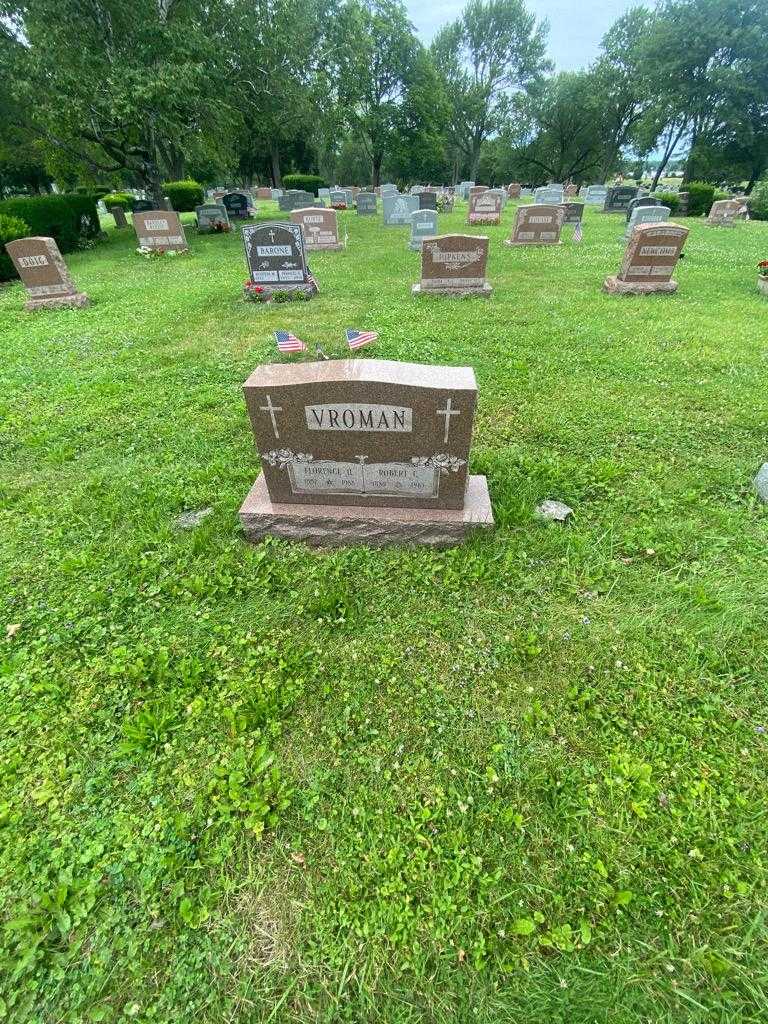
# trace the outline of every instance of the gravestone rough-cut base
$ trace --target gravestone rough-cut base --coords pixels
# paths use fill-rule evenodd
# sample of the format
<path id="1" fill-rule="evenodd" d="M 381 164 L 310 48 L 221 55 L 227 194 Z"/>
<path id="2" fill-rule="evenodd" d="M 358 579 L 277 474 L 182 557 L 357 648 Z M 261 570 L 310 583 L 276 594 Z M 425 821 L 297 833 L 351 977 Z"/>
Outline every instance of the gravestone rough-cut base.
<path id="1" fill-rule="evenodd" d="M 653 283 L 629 282 L 620 281 L 616 276 L 608 276 L 603 283 L 603 291 L 610 294 L 621 294 L 642 295 L 656 293 L 663 293 L 670 294 L 676 292 L 678 288 L 678 282 L 674 280 Z"/>
<path id="2" fill-rule="evenodd" d="M 455 298 L 478 297 L 488 298 L 493 290 L 492 286 L 486 282 L 482 287 L 476 288 L 439 288 L 425 287 L 421 284 L 416 284 L 412 286 L 412 295 L 433 295 L 446 296 Z"/>
<path id="3" fill-rule="evenodd" d="M 303 505 L 271 502 L 262 472 L 240 508 L 239 517 L 247 540 L 257 542 L 270 535 L 319 547 L 336 547 L 350 545 L 381 547 L 395 545 L 423 545 L 437 547 L 448 547 L 462 543 L 473 530 L 491 530 L 494 524 L 486 478 L 482 476 L 469 476 L 464 510 L 384 508 L 369 508 L 357 506 Z"/>
<path id="4" fill-rule="evenodd" d="M 89 305 L 89 298 L 86 293 L 76 293 L 63 296 L 34 299 L 26 301 L 23 308 L 27 311 L 34 311 L 44 309 L 83 308 Z"/>

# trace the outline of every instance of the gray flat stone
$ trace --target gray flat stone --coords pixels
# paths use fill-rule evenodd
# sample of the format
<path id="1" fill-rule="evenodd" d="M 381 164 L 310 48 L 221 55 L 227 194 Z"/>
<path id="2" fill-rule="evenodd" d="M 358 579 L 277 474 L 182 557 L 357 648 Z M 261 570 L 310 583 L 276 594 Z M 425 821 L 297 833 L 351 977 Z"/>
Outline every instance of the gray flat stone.
<path id="1" fill-rule="evenodd" d="M 573 514 L 573 510 L 565 504 L 554 500 L 545 500 L 536 507 L 536 515 L 541 519 L 548 521 L 564 522 Z"/>
<path id="2" fill-rule="evenodd" d="M 270 500 L 263 474 L 261 473 L 238 512 L 247 540 L 257 542 L 269 536 L 299 541 L 318 547 L 334 547 L 352 545 L 379 547 L 395 545 L 424 545 L 436 547 L 447 547 L 459 544 L 474 530 L 490 530 L 494 525 L 486 477 L 469 475 L 464 508 L 459 510 L 321 505 L 274 503 Z"/>
<path id="3" fill-rule="evenodd" d="M 213 513 L 213 507 L 207 507 L 199 510 L 186 512 L 177 518 L 176 525 L 181 529 L 192 529 L 197 527 L 207 517 Z"/>
<path id="4" fill-rule="evenodd" d="M 764 502 L 768 503 L 768 462 L 765 462 L 760 468 L 754 480 L 754 486 L 759 498 Z"/>

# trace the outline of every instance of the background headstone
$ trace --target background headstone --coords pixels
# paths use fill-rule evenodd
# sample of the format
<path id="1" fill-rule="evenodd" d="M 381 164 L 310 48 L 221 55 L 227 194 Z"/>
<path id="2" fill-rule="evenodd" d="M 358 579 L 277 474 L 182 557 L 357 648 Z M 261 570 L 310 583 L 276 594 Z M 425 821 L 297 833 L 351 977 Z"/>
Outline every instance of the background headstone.
<path id="1" fill-rule="evenodd" d="M 638 194 L 638 189 L 632 186 L 613 186 L 608 188 L 603 207 L 603 213 L 625 213 L 628 206 L 632 199 L 636 198 Z"/>
<path id="2" fill-rule="evenodd" d="M 31 236 L 6 243 L 5 247 L 29 296 L 23 307 L 28 311 L 71 307 L 81 308 L 89 304 L 89 300 L 86 294 L 77 290 L 54 239 L 41 236 Z"/>
<path id="3" fill-rule="evenodd" d="M 208 203 L 196 207 L 195 212 L 197 220 L 197 228 L 199 233 L 210 233 L 217 230 L 217 225 L 223 225 L 228 229 L 230 225 L 227 209 L 223 204 Z"/>
<path id="4" fill-rule="evenodd" d="M 291 211 L 291 221 L 303 227 L 306 251 L 317 251 L 324 250 L 337 251 L 344 248 L 338 237 L 337 214 L 335 209 L 330 209 L 312 207 Z"/>
<path id="5" fill-rule="evenodd" d="M 245 193 L 241 191 L 233 191 L 222 196 L 220 202 L 226 209 L 230 219 L 238 219 L 243 220 L 249 218 L 249 196 Z"/>
<path id="6" fill-rule="evenodd" d="M 422 191 L 419 195 L 419 210 L 437 210 L 437 196 L 435 192 L 431 191 Z"/>
<path id="7" fill-rule="evenodd" d="M 487 236 L 458 235 L 459 234 L 438 236 L 422 243 L 422 258 L 421 281 L 411 289 L 414 295 L 433 293 L 461 297 L 472 295 L 488 297 L 493 289 L 486 279 L 486 274 L 489 240 Z"/>
<path id="8" fill-rule="evenodd" d="M 123 206 L 112 206 L 109 210 L 113 217 L 115 222 L 115 227 L 118 229 L 123 229 L 128 227 L 128 223 Z"/>
<path id="9" fill-rule="evenodd" d="M 710 210 L 706 223 L 710 226 L 734 226 L 739 212 L 743 204 L 740 200 L 719 200 L 714 202 Z"/>
<path id="10" fill-rule="evenodd" d="M 367 192 L 359 192 L 356 198 L 356 206 L 358 215 L 375 215 L 377 212 L 377 198 L 375 193 Z"/>
<path id="11" fill-rule="evenodd" d="M 396 194 L 387 194 L 382 196 L 383 214 L 383 221 L 386 226 L 401 226 L 410 225 L 410 215 L 418 209 L 419 198 L 415 196 Z"/>
<path id="12" fill-rule="evenodd" d="M 139 246 L 146 249 L 183 251 L 188 248 L 183 228 L 178 214 L 172 211 L 160 210 L 137 211 L 133 215 L 133 225 L 136 233 Z"/>
<path id="13" fill-rule="evenodd" d="M 500 223 L 502 200 L 499 194 L 487 189 L 479 193 L 473 190 L 469 196 L 468 224 L 483 224 L 496 225 Z"/>
<path id="14" fill-rule="evenodd" d="M 626 219 L 629 223 L 632 213 L 637 206 L 658 206 L 662 205 L 662 201 L 655 197 L 648 195 L 643 196 L 638 196 L 631 200 L 628 205 L 626 211 Z"/>
<path id="15" fill-rule="evenodd" d="M 561 230 L 565 215 L 565 204 L 556 205 L 546 204 L 533 204 L 518 207 L 512 236 L 504 242 L 508 246 L 523 245 L 553 245 L 561 243 Z"/>
<path id="16" fill-rule="evenodd" d="M 641 224 L 660 223 L 665 223 L 669 218 L 671 208 L 659 205 L 653 206 L 639 206 L 634 209 L 626 228 L 624 238 L 625 242 L 629 241 L 633 232 L 634 228 Z"/>
<path id="17" fill-rule="evenodd" d="M 564 217 L 563 224 L 574 224 L 581 223 L 585 204 L 580 202 L 569 202 L 563 203 Z"/>
<path id="18" fill-rule="evenodd" d="M 430 237 L 438 234 L 438 219 L 436 211 L 428 209 L 420 209 L 411 214 L 411 234 L 408 247 L 412 250 L 421 250 L 424 237 Z"/>

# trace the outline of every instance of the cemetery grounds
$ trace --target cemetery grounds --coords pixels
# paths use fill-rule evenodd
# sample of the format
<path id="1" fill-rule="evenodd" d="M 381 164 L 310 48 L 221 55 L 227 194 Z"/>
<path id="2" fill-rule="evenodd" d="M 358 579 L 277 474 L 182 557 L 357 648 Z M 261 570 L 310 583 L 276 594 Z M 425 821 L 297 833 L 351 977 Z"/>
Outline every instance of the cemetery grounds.
<path id="1" fill-rule="evenodd" d="M 755 291 L 756 263 L 768 256 L 768 223 L 716 230 L 692 219 L 676 296 L 613 297 L 599 289 L 621 263 L 625 218 L 585 210 L 583 243 L 548 248 L 506 249 L 516 204 L 507 204 L 500 227 L 466 228 L 466 204 L 458 203 L 439 230 L 490 235 L 489 301 L 410 297 L 421 256 L 408 250 L 408 228 L 383 228 L 380 217 L 338 216 L 347 251 L 310 255 L 321 293 L 309 304 L 258 306 L 241 301 L 245 263 L 239 236 L 198 236 L 184 214 L 191 255 L 152 261 L 137 256 L 131 229 L 66 262 L 93 304 L 87 310 L 25 314 L 20 284 L 0 290 L 1 627 L 0 1008 L 14 1022 L 491 1022 L 757 1022 L 766 1020 L 766 850 L 768 515 L 750 486 L 767 453 L 768 304 Z M 480 390 L 471 471 L 488 475 L 497 531 L 453 550 L 315 551 L 280 541 L 248 547 L 239 534 L 237 510 L 259 469 L 240 387 L 256 364 L 278 358 L 271 331 L 284 327 L 333 356 L 345 355 L 344 327 L 376 329 L 380 340 L 357 356 L 474 366 Z M 537 522 L 532 510 L 545 497 L 567 502 L 576 514 L 567 526 Z M 181 513 L 212 509 L 190 530 L 176 524 Z M 276 217 L 276 204 L 261 202 L 260 219 Z"/>

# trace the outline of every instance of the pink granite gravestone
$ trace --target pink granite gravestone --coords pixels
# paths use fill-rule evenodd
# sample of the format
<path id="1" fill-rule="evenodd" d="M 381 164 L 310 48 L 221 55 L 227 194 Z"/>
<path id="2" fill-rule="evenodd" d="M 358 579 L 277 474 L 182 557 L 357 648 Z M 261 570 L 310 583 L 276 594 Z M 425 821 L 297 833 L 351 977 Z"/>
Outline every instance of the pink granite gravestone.
<path id="1" fill-rule="evenodd" d="M 338 238 L 337 213 L 335 209 L 308 207 L 291 211 L 291 221 L 303 227 L 306 251 L 337 251 L 345 248 Z"/>
<path id="2" fill-rule="evenodd" d="M 525 245 L 554 245 L 561 244 L 561 230 L 566 211 L 563 205 L 534 204 L 518 207 L 512 237 L 504 241 L 507 246 Z"/>
<path id="3" fill-rule="evenodd" d="M 657 292 L 671 293 L 677 291 L 678 283 L 671 278 L 689 232 L 687 228 L 670 223 L 658 224 L 642 224 L 635 227 L 627 247 L 620 271 L 616 276 L 609 276 L 604 281 L 603 290 L 610 293 L 635 294 L 639 295 Z"/>
<path id="4" fill-rule="evenodd" d="M 422 240 L 422 266 L 420 283 L 413 286 L 412 291 L 413 295 L 428 294 L 438 294 L 453 297 L 479 296 L 488 297 L 493 289 L 486 279 L 486 274 L 489 240 L 487 236 L 457 235 L 436 236 Z"/>
<path id="5" fill-rule="evenodd" d="M 183 251 L 188 248 L 183 228 L 178 214 L 172 211 L 164 210 L 149 210 L 133 212 L 133 223 L 139 246 L 146 249 Z"/>
<path id="6" fill-rule="evenodd" d="M 5 247 L 23 283 L 29 297 L 24 307 L 27 311 L 42 309 L 81 308 L 89 304 L 89 300 L 86 294 L 77 290 L 54 239 L 40 236 L 34 236 L 7 242 Z"/>
<path id="7" fill-rule="evenodd" d="M 350 359 L 308 363 L 259 366 L 244 384 L 246 402 L 263 470 L 239 512 L 247 538 L 256 541 L 270 534 L 321 545 L 409 543 L 447 545 L 461 541 L 470 530 L 494 525 L 485 478 L 469 476 L 468 465 L 477 390 L 472 368 L 433 366 L 372 359 Z"/>

